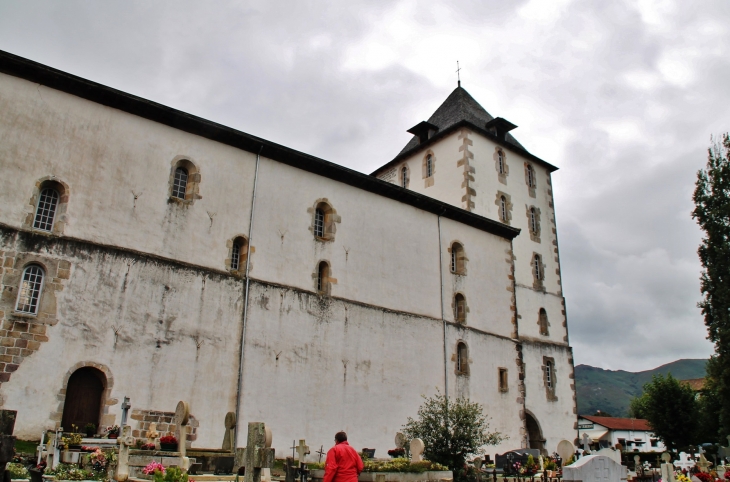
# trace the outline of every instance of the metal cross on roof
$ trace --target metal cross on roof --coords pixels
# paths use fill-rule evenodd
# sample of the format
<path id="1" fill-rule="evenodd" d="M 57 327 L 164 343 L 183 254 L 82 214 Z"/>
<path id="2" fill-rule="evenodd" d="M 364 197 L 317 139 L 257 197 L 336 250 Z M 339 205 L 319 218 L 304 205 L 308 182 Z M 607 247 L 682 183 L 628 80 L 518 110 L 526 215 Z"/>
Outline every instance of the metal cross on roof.
<path id="1" fill-rule="evenodd" d="M 457 59 L 457 71 L 456 69 L 457 77 L 457 83 L 460 88 L 460 71 L 461 69 L 459 65 L 459 61 Z"/>

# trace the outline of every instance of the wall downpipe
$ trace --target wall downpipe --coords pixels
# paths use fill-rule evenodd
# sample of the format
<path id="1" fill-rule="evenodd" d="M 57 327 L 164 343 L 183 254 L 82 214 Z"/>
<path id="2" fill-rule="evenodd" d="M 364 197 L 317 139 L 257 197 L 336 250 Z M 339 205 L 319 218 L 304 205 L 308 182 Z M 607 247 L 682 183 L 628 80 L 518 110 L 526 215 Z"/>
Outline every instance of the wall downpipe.
<path id="1" fill-rule="evenodd" d="M 441 228 L 441 214 L 437 218 L 438 225 L 439 257 L 440 292 L 441 318 L 442 322 L 443 340 L 444 373 L 444 395 L 448 401 L 448 366 L 447 353 L 446 330 L 446 324 L 444 308 L 444 303 L 443 288 L 444 284 L 443 279 L 443 254 Z"/>
<path id="2" fill-rule="evenodd" d="M 252 242 L 252 233 L 253 229 L 258 176 L 260 161 L 260 155 L 263 149 L 263 144 L 257 153 L 256 160 L 254 178 L 248 236 L 245 276 L 244 303 L 242 317 L 242 328 L 240 342 L 240 358 L 239 363 L 235 411 L 236 415 L 236 427 L 233 444 L 234 454 L 238 446 L 238 435 L 241 424 L 243 379 L 245 338 L 246 333 L 250 282 L 249 272 L 250 266 L 250 258 Z"/>

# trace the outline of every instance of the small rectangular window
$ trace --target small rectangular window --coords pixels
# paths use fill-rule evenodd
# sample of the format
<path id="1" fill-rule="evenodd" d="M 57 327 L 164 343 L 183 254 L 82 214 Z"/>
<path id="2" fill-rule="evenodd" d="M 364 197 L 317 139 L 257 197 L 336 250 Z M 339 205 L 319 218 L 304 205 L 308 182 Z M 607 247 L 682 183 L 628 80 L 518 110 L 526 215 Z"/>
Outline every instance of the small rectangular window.
<path id="1" fill-rule="evenodd" d="M 314 230 L 315 236 L 320 237 L 324 237 L 324 212 L 320 209 L 316 209 L 315 214 L 314 226 Z"/>
<path id="2" fill-rule="evenodd" d="M 507 392 L 508 390 L 508 370 L 505 368 L 499 368 L 499 390 L 502 392 Z"/>

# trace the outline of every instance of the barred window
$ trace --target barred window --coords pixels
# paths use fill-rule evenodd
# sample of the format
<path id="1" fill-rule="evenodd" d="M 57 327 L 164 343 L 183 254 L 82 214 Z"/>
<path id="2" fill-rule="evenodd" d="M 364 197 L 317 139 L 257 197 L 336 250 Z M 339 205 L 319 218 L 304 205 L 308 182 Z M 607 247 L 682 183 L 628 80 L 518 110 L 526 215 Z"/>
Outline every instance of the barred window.
<path id="1" fill-rule="evenodd" d="M 451 246 L 451 256 L 450 269 L 452 273 L 464 275 L 465 273 L 465 261 L 466 261 L 463 247 L 459 242 L 454 242 Z"/>
<path id="2" fill-rule="evenodd" d="M 455 321 L 459 323 L 466 323 L 466 303 L 464 295 L 460 293 L 457 293 L 454 298 L 454 309 Z"/>
<path id="3" fill-rule="evenodd" d="M 24 313 L 37 314 L 39 302 L 43 285 L 44 271 L 39 265 L 30 265 L 23 270 L 22 281 L 19 290 L 16 306 L 16 311 Z"/>
<path id="4" fill-rule="evenodd" d="M 431 177 L 433 174 L 433 160 L 432 155 L 428 154 L 426 161 L 426 177 Z"/>
<path id="5" fill-rule="evenodd" d="M 536 254 L 535 253 L 533 260 L 534 267 L 533 265 L 535 279 L 540 282 L 543 278 L 542 273 L 541 259 L 540 255 Z"/>
<path id="6" fill-rule="evenodd" d="M 545 381 L 546 387 L 550 390 L 554 390 L 554 362 L 548 360 L 545 364 Z"/>
<path id="7" fill-rule="evenodd" d="M 527 165 L 527 183 L 529 188 L 534 188 L 536 184 L 535 179 L 535 174 L 534 169 L 531 165 Z"/>
<path id="8" fill-rule="evenodd" d="M 33 228 L 41 230 L 48 231 L 52 231 L 55 216 L 59 200 L 59 195 L 58 191 L 52 188 L 46 188 L 41 191 L 38 203 Z"/>
<path id="9" fill-rule="evenodd" d="M 505 197 L 501 195 L 500 200 L 500 217 L 502 222 L 507 222 L 507 202 Z"/>
<path id="10" fill-rule="evenodd" d="M 534 234 L 536 234 L 538 230 L 537 223 L 537 218 L 536 211 L 534 207 L 530 208 L 530 231 Z"/>
<path id="11" fill-rule="evenodd" d="M 172 196 L 179 199 L 185 199 L 187 189 L 188 177 L 188 172 L 185 168 L 181 167 L 176 167 L 175 174 L 173 183 Z"/>
<path id="12" fill-rule="evenodd" d="M 504 164 L 504 155 L 502 151 L 500 151 L 502 150 L 498 151 L 498 172 L 499 174 L 503 174 L 505 173 Z"/>
<path id="13" fill-rule="evenodd" d="M 314 228 L 314 235 L 321 238 L 324 237 L 324 224 L 325 214 L 323 210 L 318 207 L 315 211 Z"/>
<path id="14" fill-rule="evenodd" d="M 401 170 L 401 186 L 406 189 L 408 185 L 407 168 L 406 166 L 403 166 Z"/>
<path id="15" fill-rule="evenodd" d="M 237 239 L 234 243 L 232 248 L 231 259 L 231 270 L 237 271 L 239 268 L 240 259 L 241 251 L 241 242 Z"/>

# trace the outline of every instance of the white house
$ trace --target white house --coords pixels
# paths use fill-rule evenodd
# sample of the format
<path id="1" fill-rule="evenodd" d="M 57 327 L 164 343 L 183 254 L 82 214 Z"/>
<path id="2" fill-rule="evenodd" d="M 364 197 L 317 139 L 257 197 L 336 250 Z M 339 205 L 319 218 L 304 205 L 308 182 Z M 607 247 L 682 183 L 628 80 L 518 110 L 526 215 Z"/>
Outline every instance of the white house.
<path id="1" fill-rule="evenodd" d="M 579 441 L 583 441 L 583 435 L 587 434 L 592 440 L 592 446 L 596 448 L 614 447 L 619 443 L 625 451 L 648 452 L 665 452 L 665 446 L 653 433 L 647 420 L 643 419 L 608 417 L 581 415 L 578 419 Z"/>

